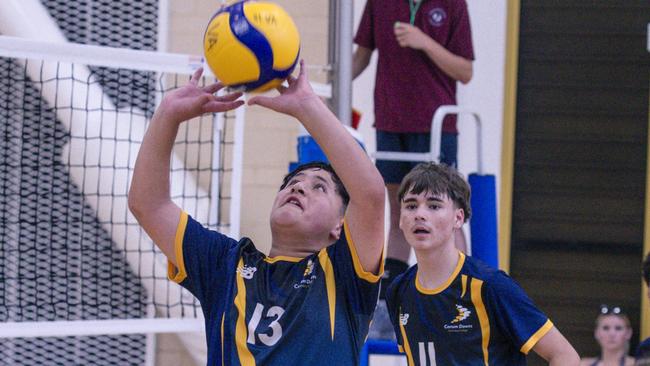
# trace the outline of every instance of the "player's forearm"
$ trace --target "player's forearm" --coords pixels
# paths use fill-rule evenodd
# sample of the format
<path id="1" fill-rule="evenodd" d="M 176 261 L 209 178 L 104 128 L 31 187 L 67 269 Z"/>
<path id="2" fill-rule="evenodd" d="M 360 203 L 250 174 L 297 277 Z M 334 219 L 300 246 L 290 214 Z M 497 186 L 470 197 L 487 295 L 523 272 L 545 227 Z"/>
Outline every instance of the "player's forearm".
<path id="1" fill-rule="evenodd" d="M 580 359 L 577 353 L 572 348 L 572 350 L 559 354 L 554 357 L 548 361 L 550 366 L 578 366 L 580 363 Z"/>
<path id="2" fill-rule="evenodd" d="M 366 203 L 376 203 L 383 205 L 384 197 L 384 189 L 383 180 L 366 154 L 354 138 L 349 133 L 336 117 L 319 98 L 314 97 L 303 101 L 303 109 L 298 118 L 324 151 L 329 160 L 344 184 L 352 200 L 370 200 Z"/>
<path id="3" fill-rule="evenodd" d="M 534 351 L 548 362 L 552 366 L 578 366 L 580 362 L 580 358 L 575 350 L 565 337 L 561 334 L 557 328 L 552 327 L 537 343 L 533 348 Z"/>
<path id="4" fill-rule="evenodd" d="M 166 119 L 163 111 L 159 109 L 154 115 L 148 128 L 139 151 L 134 170 L 132 182 L 129 194 L 129 205 L 134 213 L 170 201 L 170 157 L 178 128 L 178 124 Z"/>
<path id="5" fill-rule="evenodd" d="M 364 47 L 358 46 L 353 56 L 352 69 L 353 79 L 356 79 L 367 67 L 369 63 L 372 52 L 372 50 Z"/>
<path id="6" fill-rule="evenodd" d="M 471 79 L 473 75 L 473 68 L 472 61 L 454 54 L 432 39 L 428 40 L 427 45 L 423 50 L 428 57 L 433 62 L 446 74 L 450 77 L 464 84 L 468 83 Z"/>

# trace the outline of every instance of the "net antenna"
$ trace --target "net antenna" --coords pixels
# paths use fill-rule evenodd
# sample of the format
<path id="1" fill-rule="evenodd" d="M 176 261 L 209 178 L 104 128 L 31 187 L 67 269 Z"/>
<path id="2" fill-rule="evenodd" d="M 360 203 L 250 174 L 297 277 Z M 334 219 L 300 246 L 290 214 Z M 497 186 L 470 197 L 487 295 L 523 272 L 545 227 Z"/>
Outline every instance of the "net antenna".
<path id="1" fill-rule="evenodd" d="M 127 192 L 135 160 L 151 113 L 133 107 L 126 109 L 118 108 L 106 94 L 89 66 L 99 66 L 117 70 L 142 70 L 155 76 L 158 94 L 185 82 L 202 61 L 198 57 L 73 44 L 67 42 L 62 32 L 40 3 L 34 0 L 4 2 L 0 14 L 0 33 L 28 38 L 38 38 L 39 41 L 0 35 L 0 56 L 12 59 L 25 73 L 24 80 L 31 81 L 70 137 L 60 157 L 72 181 L 94 213 L 103 230 L 109 234 L 115 248 L 123 254 L 131 272 L 137 275 L 146 293 L 146 319 L 82 319 L 73 311 L 67 313 L 63 319 L 51 319 L 47 322 L 24 320 L 18 311 L 7 310 L 0 331 L 0 338 L 56 337 L 119 334 L 182 333 L 194 332 L 194 337 L 185 335 L 179 338 L 198 364 L 205 364 L 207 355 L 204 334 L 204 321 L 198 303 L 189 292 L 166 280 L 167 260 L 141 229 L 127 208 Z M 239 237 L 239 217 L 244 109 L 240 108 L 233 117 L 221 114 L 196 122 L 193 127 L 180 132 L 185 141 L 172 156 L 171 190 L 172 198 L 197 220 L 233 237 Z M 8 308 L 19 301 L 20 290 L 6 290 L 4 303 Z M 6 279 L 7 287 L 21 288 L 20 278 L 11 274 Z M 224 128 L 229 122 L 234 126 L 230 134 L 233 141 L 225 142 Z M 222 208 L 224 192 L 229 195 L 230 211 Z M 230 157 L 229 168 L 224 168 L 225 154 Z M 229 220 L 223 221 L 219 214 L 226 212 Z M 230 179 L 230 185 L 224 186 L 225 175 Z M 11 243 L 6 243 L 6 251 L 11 252 Z M 77 291 L 83 292 L 81 283 Z"/>

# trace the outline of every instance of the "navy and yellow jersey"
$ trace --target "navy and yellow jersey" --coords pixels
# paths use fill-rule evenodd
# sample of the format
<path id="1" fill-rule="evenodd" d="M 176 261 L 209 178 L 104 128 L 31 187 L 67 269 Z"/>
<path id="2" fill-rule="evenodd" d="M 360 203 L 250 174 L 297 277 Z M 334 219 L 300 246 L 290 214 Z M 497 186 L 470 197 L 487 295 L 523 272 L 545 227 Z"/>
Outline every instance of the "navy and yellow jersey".
<path id="1" fill-rule="evenodd" d="M 639 344 L 635 356 L 636 361 L 634 366 L 650 366 L 650 338 L 647 338 Z"/>
<path id="2" fill-rule="evenodd" d="M 382 267 L 377 275 L 364 271 L 358 258 L 346 224 L 340 239 L 332 245 L 304 258 L 280 257 L 270 258 L 257 250 L 251 240 L 245 238 L 239 241 L 207 229 L 183 212 L 176 234 L 175 248 L 178 268 L 170 264 L 169 277 L 189 290 L 200 301 L 205 317 L 208 348 L 208 365 L 352 365 L 358 363 L 360 350 L 365 340 L 377 300 Z"/>
<path id="3" fill-rule="evenodd" d="M 461 365 L 465 366 L 476 365 L 526 365 L 525 356 L 534 346 L 554 325 L 532 302 L 520 287 L 504 272 L 494 269 L 477 260 L 460 253 L 458 264 L 449 279 L 437 289 L 424 289 L 417 277 L 417 264 L 396 278 L 387 291 L 386 300 L 392 323 L 395 329 L 400 350 L 406 353 L 409 365 Z"/>

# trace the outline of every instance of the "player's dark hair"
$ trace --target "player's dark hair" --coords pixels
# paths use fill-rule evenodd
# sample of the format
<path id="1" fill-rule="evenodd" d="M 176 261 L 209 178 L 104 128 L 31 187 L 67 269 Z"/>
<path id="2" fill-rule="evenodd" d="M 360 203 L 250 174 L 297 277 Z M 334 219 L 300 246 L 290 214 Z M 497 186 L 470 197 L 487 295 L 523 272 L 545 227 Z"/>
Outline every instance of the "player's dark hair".
<path id="1" fill-rule="evenodd" d="M 470 219 L 471 215 L 470 198 L 470 187 L 460 174 L 454 169 L 445 164 L 427 163 L 420 163 L 413 168 L 403 179 L 398 191 L 398 199 L 401 202 L 407 193 L 419 194 L 423 192 L 428 192 L 434 195 L 439 196 L 446 195 L 454 204 L 458 208 L 464 210 L 464 218 L 465 222 Z"/>
<path id="2" fill-rule="evenodd" d="M 340 196 L 343 202 L 343 211 L 347 206 L 350 199 L 349 195 L 345 187 L 331 165 L 320 161 L 316 161 L 300 165 L 284 177 L 280 190 L 284 189 L 293 177 L 299 173 L 305 170 L 312 169 L 318 169 L 323 170 L 329 172 L 333 181 L 335 185 L 335 189 L 336 193 Z"/>
<path id="3" fill-rule="evenodd" d="M 645 258 L 642 264 L 642 272 L 643 278 L 646 283 L 646 285 L 650 286 L 650 253 L 648 253 Z"/>

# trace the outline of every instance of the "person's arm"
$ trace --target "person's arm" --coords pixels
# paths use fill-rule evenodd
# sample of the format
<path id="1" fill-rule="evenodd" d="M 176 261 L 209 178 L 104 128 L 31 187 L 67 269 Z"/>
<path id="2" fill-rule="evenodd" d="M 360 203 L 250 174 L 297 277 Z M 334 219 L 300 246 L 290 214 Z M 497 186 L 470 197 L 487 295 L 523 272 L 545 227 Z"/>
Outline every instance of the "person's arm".
<path id="1" fill-rule="evenodd" d="M 385 192 L 382 178 L 364 151 L 336 117 L 313 91 L 310 86 L 305 72 L 304 61 L 301 60 L 298 79 L 292 77 L 288 79 L 289 88 L 279 87 L 281 95 L 276 97 L 256 96 L 249 101 L 249 105 L 260 105 L 297 118 L 321 147 L 349 193 L 350 200 L 345 216 L 359 259 L 364 270 L 375 273 L 379 270 L 384 239 L 384 204 Z"/>
<path id="2" fill-rule="evenodd" d="M 180 123 L 206 113 L 227 111 L 242 105 L 244 101 L 236 101 L 242 93 L 234 93 L 219 97 L 213 95 L 224 86 L 218 83 L 203 87 L 197 86 L 202 73 L 202 69 L 197 69 L 188 84 L 167 94 L 153 116 L 138 153 L 128 198 L 129 208 L 142 227 L 172 263 L 177 265 L 174 247 L 174 239 L 181 212 L 180 208 L 170 199 L 170 159 L 174 142 Z"/>
<path id="3" fill-rule="evenodd" d="M 361 46 L 357 46 L 353 56 L 352 71 L 353 75 L 353 79 L 355 79 L 365 70 L 369 63 L 372 54 L 372 50 Z"/>
<path id="4" fill-rule="evenodd" d="M 398 22 L 393 29 L 398 42 L 401 47 L 409 47 L 414 49 L 423 51 L 429 58 L 433 62 L 445 73 L 450 77 L 461 82 L 461 83 L 466 84 L 470 81 L 473 75 L 473 65 L 472 61 L 457 55 L 451 52 L 423 32 L 418 28 L 408 23 Z"/>
<path id="5" fill-rule="evenodd" d="M 553 327 L 540 339 L 532 349 L 534 351 L 548 362 L 552 366 L 578 366 L 580 363 L 580 358 L 577 352 L 563 335 L 559 331 L 557 328 Z"/>

